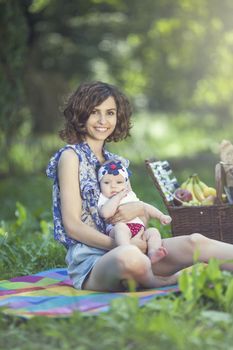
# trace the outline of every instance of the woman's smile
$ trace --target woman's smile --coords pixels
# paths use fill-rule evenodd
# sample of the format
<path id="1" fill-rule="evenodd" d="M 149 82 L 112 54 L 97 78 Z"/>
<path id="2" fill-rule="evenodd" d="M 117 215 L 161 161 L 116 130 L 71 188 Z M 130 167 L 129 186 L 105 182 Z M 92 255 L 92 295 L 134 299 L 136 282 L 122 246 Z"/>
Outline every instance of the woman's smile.
<path id="1" fill-rule="evenodd" d="M 103 133 L 107 131 L 109 129 L 106 127 L 95 127 L 95 130 L 99 132 L 103 132 Z"/>
<path id="2" fill-rule="evenodd" d="M 93 139 L 104 141 L 111 135 L 115 128 L 117 120 L 117 112 L 116 103 L 113 97 L 111 96 L 98 105 L 94 108 L 88 119 L 86 123 L 86 130 L 87 132 L 86 137 L 86 141 Z"/>

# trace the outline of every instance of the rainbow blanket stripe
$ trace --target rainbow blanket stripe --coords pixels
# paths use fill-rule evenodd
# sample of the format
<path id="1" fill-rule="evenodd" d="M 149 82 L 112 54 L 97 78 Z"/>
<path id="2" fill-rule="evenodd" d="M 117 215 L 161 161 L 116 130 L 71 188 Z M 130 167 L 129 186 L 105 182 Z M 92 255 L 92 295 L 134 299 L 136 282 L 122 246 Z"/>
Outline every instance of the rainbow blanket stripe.
<path id="1" fill-rule="evenodd" d="M 97 314 L 101 312 L 108 311 L 111 306 L 111 300 L 122 297 L 137 296 L 139 301 L 139 305 L 143 305 L 153 298 L 166 295 L 170 293 L 178 291 L 178 286 L 176 285 L 131 293 L 127 292 L 121 293 L 108 293 L 78 290 L 74 289 L 65 268 L 57 268 L 32 275 L 17 277 L 0 281 L 0 308 L 4 314 L 19 316 L 25 318 L 30 318 L 34 316 L 61 317 L 65 317 L 70 316 L 73 312 L 77 311 L 89 314 Z"/>

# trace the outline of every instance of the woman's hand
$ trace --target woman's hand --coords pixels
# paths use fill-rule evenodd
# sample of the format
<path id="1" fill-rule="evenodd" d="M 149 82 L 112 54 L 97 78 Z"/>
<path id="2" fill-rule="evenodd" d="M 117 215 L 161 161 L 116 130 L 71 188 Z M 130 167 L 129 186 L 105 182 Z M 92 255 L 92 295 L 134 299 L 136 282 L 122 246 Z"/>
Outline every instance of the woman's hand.
<path id="1" fill-rule="evenodd" d="M 145 215 L 144 210 L 144 205 L 142 202 L 138 201 L 139 202 L 133 202 L 120 205 L 117 210 L 114 216 L 108 219 L 108 222 L 112 223 L 110 224 L 115 224 L 119 222 L 127 222 L 139 216 L 141 217 Z"/>
<path id="2" fill-rule="evenodd" d="M 144 228 L 142 228 L 137 234 L 137 235 L 132 238 L 131 237 L 130 243 L 133 245 L 137 246 L 142 252 L 142 253 L 146 254 L 147 250 L 147 242 L 144 237 Z"/>

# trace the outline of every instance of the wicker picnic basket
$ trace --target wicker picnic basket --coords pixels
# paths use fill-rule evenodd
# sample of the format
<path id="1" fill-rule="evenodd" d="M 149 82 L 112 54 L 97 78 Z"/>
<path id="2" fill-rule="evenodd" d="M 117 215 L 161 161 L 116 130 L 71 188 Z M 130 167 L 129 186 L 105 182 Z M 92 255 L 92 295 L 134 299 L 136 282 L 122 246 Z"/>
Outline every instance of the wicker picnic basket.
<path id="1" fill-rule="evenodd" d="M 145 161 L 148 172 L 152 178 L 154 184 L 158 190 L 162 198 L 170 216 L 172 217 L 171 227 L 173 236 L 186 235 L 198 232 L 210 238 L 226 242 L 233 244 L 233 204 L 225 203 L 222 202 L 222 196 L 225 179 L 225 174 L 221 163 L 216 164 L 215 175 L 217 195 L 216 201 L 214 205 L 204 206 L 175 206 L 170 198 L 166 194 L 161 186 L 161 181 L 159 181 L 153 165 L 155 161 L 153 160 L 147 160 Z"/>

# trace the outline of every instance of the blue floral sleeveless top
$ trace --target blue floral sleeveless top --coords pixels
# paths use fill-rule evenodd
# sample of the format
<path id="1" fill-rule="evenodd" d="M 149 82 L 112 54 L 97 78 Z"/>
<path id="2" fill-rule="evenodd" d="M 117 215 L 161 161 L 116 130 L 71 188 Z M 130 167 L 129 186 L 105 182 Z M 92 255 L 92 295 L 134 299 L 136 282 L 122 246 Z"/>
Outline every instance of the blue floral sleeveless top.
<path id="1" fill-rule="evenodd" d="M 97 206 L 100 193 L 99 182 L 98 184 L 97 173 L 98 169 L 101 165 L 94 153 L 92 151 L 87 143 L 83 142 L 75 145 L 67 145 L 56 152 L 49 162 L 46 171 L 47 176 L 53 179 L 53 209 L 54 231 L 54 238 L 63 244 L 66 248 L 79 242 L 73 239 L 72 239 L 67 235 L 63 226 L 61 212 L 60 192 L 58 178 L 58 163 L 62 152 L 68 149 L 73 149 L 79 159 L 79 168 L 80 190 L 82 201 L 82 209 L 81 220 L 90 226 L 95 228 L 101 232 L 106 233 L 105 221 L 99 216 Z M 112 153 L 111 153 L 104 149 L 103 153 L 105 160 L 113 159 L 120 160 L 127 169 L 129 165 L 129 161 Z"/>

